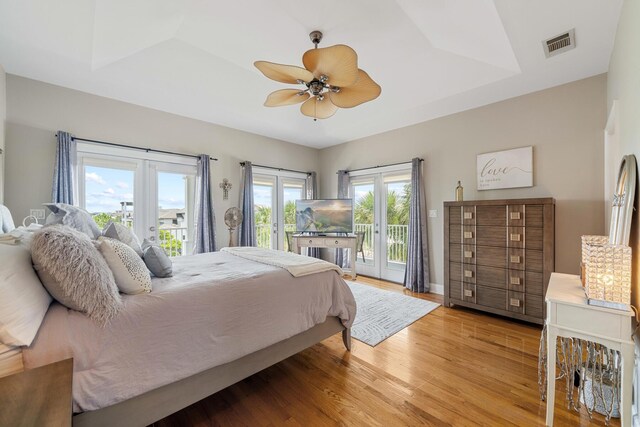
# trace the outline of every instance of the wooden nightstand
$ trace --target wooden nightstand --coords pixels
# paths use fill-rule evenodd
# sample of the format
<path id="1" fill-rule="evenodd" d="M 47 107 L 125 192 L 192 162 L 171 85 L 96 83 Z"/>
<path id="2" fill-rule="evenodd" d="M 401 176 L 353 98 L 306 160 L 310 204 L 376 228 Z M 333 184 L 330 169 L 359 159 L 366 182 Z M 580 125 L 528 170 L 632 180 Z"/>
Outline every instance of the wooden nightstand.
<path id="1" fill-rule="evenodd" d="M 5 377 L 0 379 L 0 426 L 71 426 L 72 410 L 72 386 L 73 358 L 61 361 Z"/>

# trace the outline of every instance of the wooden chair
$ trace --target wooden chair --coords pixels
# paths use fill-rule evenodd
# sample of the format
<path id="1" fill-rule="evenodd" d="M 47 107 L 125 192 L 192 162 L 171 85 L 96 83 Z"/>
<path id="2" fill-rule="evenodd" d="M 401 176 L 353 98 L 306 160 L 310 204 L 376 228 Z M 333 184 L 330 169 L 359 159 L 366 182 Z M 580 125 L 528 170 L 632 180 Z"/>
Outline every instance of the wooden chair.
<path id="1" fill-rule="evenodd" d="M 365 256 L 363 248 L 365 233 L 366 232 L 356 232 L 356 237 L 357 235 L 356 242 L 356 259 L 358 253 L 362 253 L 362 259 L 364 263 L 365 261 Z"/>

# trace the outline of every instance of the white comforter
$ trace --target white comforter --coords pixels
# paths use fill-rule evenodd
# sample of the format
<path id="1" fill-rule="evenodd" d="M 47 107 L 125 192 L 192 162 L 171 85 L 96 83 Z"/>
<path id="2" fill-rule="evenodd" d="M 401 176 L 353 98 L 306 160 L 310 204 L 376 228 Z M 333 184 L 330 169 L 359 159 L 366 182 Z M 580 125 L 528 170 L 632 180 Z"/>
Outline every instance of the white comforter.
<path id="1" fill-rule="evenodd" d="M 212 253 L 174 259 L 174 277 L 153 280 L 153 292 L 149 294 L 123 296 L 125 309 L 107 328 L 102 329 L 84 315 L 53 303 L 32 346 L 23 352 L 25 368 L 32 368 L 68 357 L 74 357 L 73 395 L 75 412 L 99 409 L 119 402 L 153 389 L 239 358 L 302 332 L 326 320 L 327 316 L 338 316 L 346 327 L 351 327 L 355 314 L 355 301 L 348 287 L 335 271 L 329 271 L 296 278 L 284 269 L 247 260 L 225 253 Z"/>

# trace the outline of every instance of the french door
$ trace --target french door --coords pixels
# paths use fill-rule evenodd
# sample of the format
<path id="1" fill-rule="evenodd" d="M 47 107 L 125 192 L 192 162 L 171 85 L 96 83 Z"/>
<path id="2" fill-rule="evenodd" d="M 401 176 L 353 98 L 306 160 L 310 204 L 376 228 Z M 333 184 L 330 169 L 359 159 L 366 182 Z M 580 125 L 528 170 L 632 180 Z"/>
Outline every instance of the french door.
<path id="1" fill-rule="evenodd" d="M 254 196 L 254 211 L 257 243 L 258 247 L 277 249 L 288 251 L 289 249 L 286 232 L 294 232 L 296 227 L 295 218 L 295 201 L 306 197 L 306 177 L 302 174 L 280 171 L 274 171 L 255 167 L 254 172 L 253 184 Z"/>
<path id="2" fill-rule="evenodd" d="M 351 194 L 354 201 L 354 232 L 364 234 L 363 251 L 357 253 L 356 266 L 358 273 L 369 276 L 396 282 L 403 282 L 406 263 L 410 196 L 411 192 L 411 178 L 410 169 L 391 168 L 377 173 L 351 173 Z"/>
<path id="3" fill-rule="evenodd" d="M 149 153 L 137 153 L 130 150 L 110 147 L 98 147 L 87 144 L 78 144 L 78 183 L 79 205 L 91 213 L 98 226 L 102 228 L 110 221 L 122 224 L 132 229 L 141 240 L 145 238 L 162 246 L 170 257 L 191 254 L 193 248 L 196 160 L 166 155 L 157 155 Z"/>

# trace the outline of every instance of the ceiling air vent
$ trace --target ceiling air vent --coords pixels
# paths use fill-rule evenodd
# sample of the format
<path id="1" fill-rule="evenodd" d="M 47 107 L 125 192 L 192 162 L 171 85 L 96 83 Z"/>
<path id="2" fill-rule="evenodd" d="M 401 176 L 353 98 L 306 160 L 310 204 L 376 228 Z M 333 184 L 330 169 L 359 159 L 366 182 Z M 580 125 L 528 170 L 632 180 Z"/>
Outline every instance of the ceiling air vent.
<path id="1" fill-rule="evenodd" d="M 548 58 L 559 54 L 569 50 L 575 48 L 576 45 L 575 40 L 575 29 L 572 29 L 564 33 L 542 42 L 544 50 L 545 56 Z"/>

